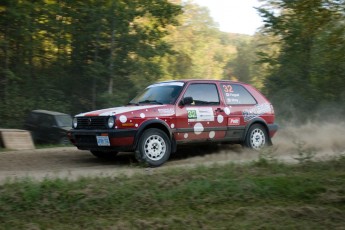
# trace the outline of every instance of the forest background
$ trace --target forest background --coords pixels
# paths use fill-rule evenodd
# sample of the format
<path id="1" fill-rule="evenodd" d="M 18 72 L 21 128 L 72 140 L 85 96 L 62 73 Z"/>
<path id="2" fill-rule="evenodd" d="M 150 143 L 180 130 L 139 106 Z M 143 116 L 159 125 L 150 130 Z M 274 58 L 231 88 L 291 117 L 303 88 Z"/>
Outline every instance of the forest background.
<path id="1" fill-rule="evenodd" d="M 33 109 L 42 109 L 58 111 L 74 115 L 81 112 L 126 104 L 139 91 L 149 84 L 160 80 L 177 79 L 226 79 L 243 81 L 252 84 L 263 92 L 274 104 L 278 120 L 335 119 L 335 117 L 343 117 L 345 110 L 345 0 L 261 0 L 262 6 L 257 9 L 264 21 L 264 26 L 253 36 L 221 32 L 210 16 L 208 10 L 195 4 L 191 1 L 171 0 L 87 0 L 83 1 L 71 0 L 3 0 L 0 4 L 0 128 L 21 128 L 26 115 Z"/>

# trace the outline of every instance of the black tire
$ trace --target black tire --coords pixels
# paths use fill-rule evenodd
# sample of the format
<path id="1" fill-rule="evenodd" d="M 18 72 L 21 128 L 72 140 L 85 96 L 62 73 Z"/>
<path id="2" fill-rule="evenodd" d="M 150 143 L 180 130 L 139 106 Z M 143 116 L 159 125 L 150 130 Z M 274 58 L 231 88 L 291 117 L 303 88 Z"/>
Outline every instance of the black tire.
<path id="1" fill-rule="evenodd" d="M 116 156 L 118 152 L 114 151 L 89 151 L 96 157 L 102 159 L 114 159 Z"/>
<path id="2" fill-rule="evenodd" d="M 155 128 L 151 128 L 146 130 L 141 136 L 138 143 L 137 149 L 135 153 L 136 159 L 140 162 L 142 162 L 152 167 L 157 167 L 163 164 L 169 159 L 171 151 L 171 142 L 167 135 L 164 131 Z"/>
<path id="3" fill-rule="evenodd" d="M 266 146 L 268 146 L 269 142 L 268 134 L 267 133 L 266 128 L 259 124 L 253 124 L 249 129 L 244 142 L 244 145 L 249 148 L 256 150 L 260 150 L 262 148 Z"/>

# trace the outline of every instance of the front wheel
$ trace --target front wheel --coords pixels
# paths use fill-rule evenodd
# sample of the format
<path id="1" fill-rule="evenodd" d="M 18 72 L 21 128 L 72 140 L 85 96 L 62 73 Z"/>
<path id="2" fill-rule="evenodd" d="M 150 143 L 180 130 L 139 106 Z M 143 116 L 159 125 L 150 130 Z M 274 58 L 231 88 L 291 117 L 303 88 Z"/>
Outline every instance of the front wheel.
<path id="1" fill-rule="evenodd" d="M 136 158 L 139 162 L 143 162 L 147 164 L 152 167 L 156 167 L 161 165 L 166 162 L 169 158 L 171 151 L 171 142 L 167 135 L 164 131 L 154 128 L 145 130 L 139 140 L 137 149 L 135 153 Z"/>
<path id="2" fill-rule="evenodd" d="M 255 150 L 259 150 L 264 147 L 268 145 L 268 137 L 266 129 L 261 125 L 259 124 L 255 124 L 250 127 L 245 140 L 244 144 L 245 146 Z"/>

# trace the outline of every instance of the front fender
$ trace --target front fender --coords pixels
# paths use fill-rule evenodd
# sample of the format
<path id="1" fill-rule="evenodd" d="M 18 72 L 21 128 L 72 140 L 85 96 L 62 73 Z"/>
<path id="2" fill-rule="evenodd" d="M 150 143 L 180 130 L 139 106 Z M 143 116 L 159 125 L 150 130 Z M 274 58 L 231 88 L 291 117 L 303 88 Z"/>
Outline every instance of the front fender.
<path id="1" fill-rule="evenodd" d="M 137 133 L 136 133 L 134 141 L 135 141 L 134 145 L 134 149 L 136 149 L 140 138 L 144 131 L 150 128 L 157 128 L 163 130 L 168 136 L 171 141 L 171 143 L 173 143 L 172 138 L 172 131 L 168 125 L 167 123 L 162 120 L 158 119 L 152 119 L 143 122 L 138 129 Z"/>

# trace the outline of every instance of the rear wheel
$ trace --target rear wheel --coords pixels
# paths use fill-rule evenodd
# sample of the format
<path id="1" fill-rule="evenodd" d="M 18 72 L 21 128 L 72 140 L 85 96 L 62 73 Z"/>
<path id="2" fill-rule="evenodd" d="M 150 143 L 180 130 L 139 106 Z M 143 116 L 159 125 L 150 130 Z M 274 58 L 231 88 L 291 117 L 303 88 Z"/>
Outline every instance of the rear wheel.
<path id="1" fill-rule="evenodd" d="M 255 150 L 259 150 L 264 147 L 268 145 L 268 137 L 266 129 L 261 125 L 259 124 L 255 124 L 250 127 L 245 140 L 244 144 L 245 146 Z"/>
<path id="2" fill-rule="evenodd" d="M 114 159 L 116 156 L 118 152 L 114 151 L 89 151 L 96 157 L 102 159 Z"/>
<path id="3" fill-rule="evenodd" d="M 171 142 L 167 135 L 163 130 L 152 128 L 145 131 L 142 135 L 139 140 L 138 146 L 135 155 L 139 162 L 143 162 L 147 164 L 152 167 L 156 167 L 161 165 L 166 162 L 169 158 L 171 151 Z"/>

